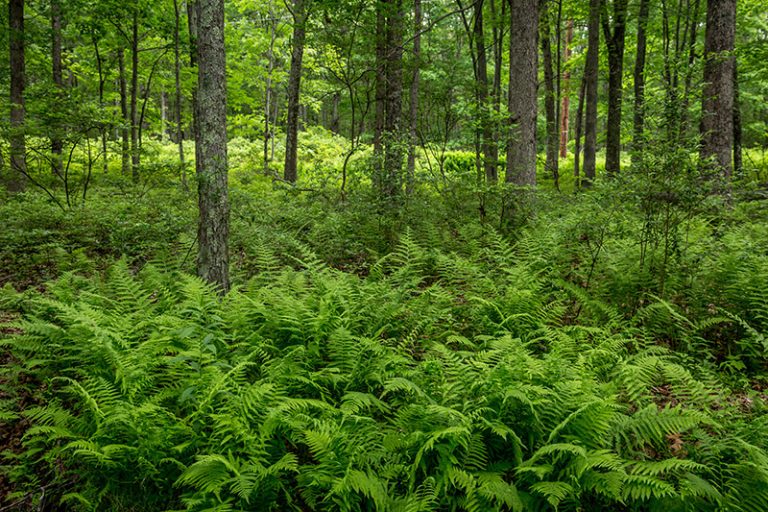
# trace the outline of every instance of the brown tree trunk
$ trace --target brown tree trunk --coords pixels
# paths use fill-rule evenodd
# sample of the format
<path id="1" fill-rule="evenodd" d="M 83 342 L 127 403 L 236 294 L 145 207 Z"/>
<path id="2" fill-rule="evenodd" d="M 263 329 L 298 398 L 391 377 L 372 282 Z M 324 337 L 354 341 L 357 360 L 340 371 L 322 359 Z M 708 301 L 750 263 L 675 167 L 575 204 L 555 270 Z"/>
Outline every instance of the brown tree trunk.
<path id="1" fill-rule="evenodd" d="M 509 141 L 507 151 L 506 181 L 521 186 L 536 186 L 536 129 L 537 107 L 537 65 L 538 51 L 537 38 L 539 14 L 537 0 L 511 0 L 511 30 L 515 37 L 510 37 L 510 67 L 508 108 L 510 119 Z"/>
<path id="2" fill-rule="evenodd" d="M 740 110 L 739 91 L 738 62 L 734 59 L 733 74 L 734 102 L 733 107 L 733 150 L 734 172 L 736 176 L 741 176 L 743 169 L 742 133 L 741 108 Z"/>
<path id="3" fill-rule="evenodd" d="M 580 164 L 581 142 L 584 112 L 586 84 L 586 75 L 583 75 L 580 86 L 577 106 L 575 136 L 574 159 L 574 175 L 577 188 L 581 186 L 580 179 Z"/>
<path id="4" fill-rule="evenodd" d="M 374 185 L 380 188 L 381 168 L 383 164 L 382 151 L 382 136 L 384 128 L 385 118 L 386 72 L 387 67 L 386 63 L 387 57 L 386 52 L 387 34 L 387 13 L 388 5 L 387 0 L 376 0 L 376 24 L 375 37 L 376 41 L 375 56 L 375 102 L 373 148 L 376 159 L 375 164 L 376 168 L 374 174 Z"/>
<path id="5" fill-rule="evenodd" d="M 60 95 L 63 89 L 62 66 L 62 43 L 61 20 L 61 6 L 58 0 L 51 0 L 51 7 L 52 53 L 52 75 L 57 97 Z M 55 174 L 62 175 L 62 157 L 63 143 L 61 139 L 60 128 L 58 121 L 52 128 L 51 144 L 52 162 L 52 169 Z"/>
<path id="6" fill-rule="evenodd" d="M 414 69 L 410 92 L 410 133 L 407 163 L 407 173 L 406 194 L 411 195 L 413 191 L 415 182 L 415 171 L 416 149 L 418 141 L 417 131 L 418 125 L 418 108 L 421 54 L 421 37 L 422 23 L 421 0 L 414 0 L 414 27 L 413 50 L 413 63 Z"/>
<path id="7" fill-rule="evenodd" d="M 546 3 L 541 12 L 541 46 L 543 58 L 545 94 L 544 104 L 545 108 L 546 130 L 546 148 L 545 169 L 553 178 L 556 188 L 559 188 L 559 162 L 557 126 L 556 107 L 556 96 L 551 39 L 550 23 Z"/>
<path id="8" fill-rule="evenodd" d="M 570 87 L 571 73 L 569 68 L 566 68 L 562 78 L 563 82 L 560 111 L 560 146 L 559 150 L 561 158 L 566 158 L 568 153 L 567 145 L 569 138 L 570 110 Z M 569 19 L 566 23 L 566 30 L 563 51 L 563 61 L 566 65 L 571 57 L 571 44 L 573 37 L 573 20 Z"/>
<path id="9" fill-rule="evenodd" d="M 305 4 L 306 0 L 293 0 L 292 8 L 293 22 L 293 34 L 291 64 L 289 74 L 286 131 L 286 144 L 284 168 L 284 179 L 291 183 L 295 183 L 297 179 L 298 128 L 300 109 L 300 86 L 306 29 L 307 11 Z"/>
<path id="10" fill-rule="evenodd" d="M 639 7 L 636 58 L 634 72 L 634 102 L 633 125 L 633 160 L 640 161 L 645 144 L 644 130 L 645 118 L 645 65 L 647 49 L 647 36 L 646 32 L 649 15 L 650 0 L 642 0 Z"/>
<path id="11" fill-rule="evenodd" d="M 717 170 L 726 177 L 730 177 L 733 169 L 732 158 L 734 128 L 733 123 L 734 101 L 734 64 L 735 60 L 733 55 L 735 32 L 736 0 L 708 0 L 704 56 L 704 84 L 702 106 L 701 131 L 702 143 L 700 153 L 702 161 L 713 159 Z"/>
<path id="12" fill-rule="evenodd" d="M 197 45 L 198 35 L 198 13 L 199 11 L 198 0 L 187 0 L 187 15 L 189 38 L 190 62 L 190 66 L 193 70 L 197 67 L 198 53 Z M 197 107 L 197 83 L 192 86 L 191 96 L 192 102 L 192 117 L 191 130 L 195 141 L 199 140 L 197 116 L 198 118 Z M 195 161 L 199 160 L 199 146 L 195 143 Z"/>
<path id="13" fill-rule="evenodd" d="M 223 294 L 229 290 L 228 244 L 229 222 L 228 183 L 227 167 L 226 72 L 224 34 L 224 0 L 198 0 L 198 32 L 197 48 L 199 65 L 197 98 L 198 126 L 196 143 L 199 151 L 199 159 L 196 163 L 197 173 L 199 210 L 197 271 L 199 276 L 218 287 Z"/>
<path id="14" fill-rule="evenodd" d="M 476 62 L 477 74 L 477 92 L 481 129 L 483 161 L 484 173 L 488 182 L 493 184 L 497 179 L 497 172 L 496 168 L 498 156 L 494 150 L 496 144 L 494 139 L 493 124 L 491 117 L 492 107 L 490 103 L 489 86 L 487 71 L 487 55 L 485 41 L 485 33 L 483 12 L 484 0 L 477 0 L 475 7 L 474 37 L 477 56 Z"/>
<path id="15" fill-rule="evenodd" d="M 602 24 L 608 51 L 609 77 L 608 100 L 608 110 L 606 132 L 606 155 L 605 168 L 608 176 L 615 176 L 620 170 L 621 144 L 621 122 L 623 87 L 623 66 L 628 0 L 612 0 L 612 12 L 609 16 L 608 0 L 603 0 L 602 13 Z"/>
<path id="16" fill-rule="evenodd" d="M 500 125 L 499 121 L 501 110 L 501 84 L 503 61 L 503 50 L 504 32 L 503 28 L 506 23 L 506 7 L 509 0 L 501 0 L 501 12 L 497 15 L 496 4 L 496 0 L 491 0 L 490 5 L 494 24 L 493 31 L 494 45 L 493 43 L 494 73 L 492 91 L 493 113 L 494 117 L 492 125 L 492 143 L 488 149 L 488 153 L 487 160 L 493 163 L 493 167 L 492 174 L 487 176 L 489 182 L 493 184 L 497 183 L 498 179 L 498 143 L 500 132 Z"/>
<path id="17" fill-rule="evenodd" d="M 585 82 L 585 130 L 583 170 L 584 174 L 583 186 L 589 186 L 596 176 L 597 119 L 598 81 L 600 13 L 601 0 L 590 0 L 588 31 L 588 45 L 585 66 L 584 78 Z"/>
<path id="18" fill-rule="evenodd" d="M 24 189 L 26 182 L 26 164 L 25 123 L 25 110 L 24 99 L 25 77 L 24 4 L 23 0 L 9 0 L 9 28 L 10 70 L 10 101 L 11 105 L 10 114 L 11 129 L 10 140 L 10 172 L 6 180 L 6 185 L 9 191 L 16 192 Z"/>
<path id="19" fill-rule="evenodd" d="M 127 177 L 131 172 L 130 134 L 130 119 L 128 111 L 127 86 L 124 53 L 124 48 L 120 45 L 117 50 L 119 75 L 118 78 L 120 94 L 120 106 L 122 119 L 121 134 L 121 156 L 122 174 Z"/>

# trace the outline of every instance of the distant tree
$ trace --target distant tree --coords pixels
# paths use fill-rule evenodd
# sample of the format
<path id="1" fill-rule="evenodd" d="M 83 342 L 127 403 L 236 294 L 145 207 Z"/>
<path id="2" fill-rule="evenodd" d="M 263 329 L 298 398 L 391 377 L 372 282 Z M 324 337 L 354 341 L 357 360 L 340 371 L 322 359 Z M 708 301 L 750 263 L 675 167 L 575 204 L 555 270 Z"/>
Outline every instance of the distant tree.
<path id="1" fill-rule="evenodd" d="M 10 172 L 6 180 L 8 191 L 22 191 L 25 187 L 27 167 L 26 162 L 25 122 L 25 103 L 24 99 L 25 77 L 24 4 L 24 0 L 9 0 L 9 15 L 10 81 L 10 96 L 11 110 L 10 114 L 11 128 L 10 153 Z"/>
<path id="2" fill-rule="evenodd" d="M 308 15 L 307 0 L 293 0 L 291 11 L 293 18 L 293 33 L 291 63 L 288 84 L 288 98 L 286 132 L 286 143 L 284 169 L 284 179 L 289 182 L 294 183 L 297 179 L 298 128 L 300 104 L 300 88 L 302 72 L 302 65 L 306 32 L 306 26 Z"/>
<path id="3" fill-rule="evenodd" d="M 229 222 L 228 181 L 227 170 L 226 70 L 224 36 L 224 0 L 197 0 L 197 35 L 198 87 L 196 96 L 197 104 L 197 172 L 199 212 L 198 239 L 199 247 L 197 265 L 198 275 L 217 286 L 222 293 L 229 290 L 228 246 Z"/>
<path id="4" fill-rule="evenodd" d="M 727 177 L 731 176 L 733 168 L 732 157 L 734 134 L 734 75 L 735 58 L 733 53 L 735 36 L 736 0 L 708 0 L 704 53 L 704 82 L 700 131 L 702 139 L 700 154 L 702 160 L 713 159 L 717 170 Z"/>

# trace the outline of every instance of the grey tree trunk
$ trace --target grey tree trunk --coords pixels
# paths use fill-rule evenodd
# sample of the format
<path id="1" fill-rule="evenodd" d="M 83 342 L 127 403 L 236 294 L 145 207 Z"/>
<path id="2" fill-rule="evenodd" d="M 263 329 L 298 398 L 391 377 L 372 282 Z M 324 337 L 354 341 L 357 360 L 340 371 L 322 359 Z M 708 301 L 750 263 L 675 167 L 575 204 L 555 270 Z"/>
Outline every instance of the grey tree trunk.
<path id="1" fill-rule="evenodd" d="M 483 14 L 484 0 L 478 0 L 475 6 L 475 14 L 474 35 L 477 57 L 477 82 L 478 104 L 480 116 L 484 173 L 488 182 L 493 183 L 497 181 L 497 154 L 495 150 L 495 145 L 492 115 L 492 111 L 489 82 L 487 72 L 487 54 L 485 40 L 484 18 Z"/>
<path id="2" fill-rule="evenodd" d="M 608 0 L 603 0 L 602 9 L 602 24 L 608 51 L 609 77 L 608 100 L 608 110 L 606 132 L 606 155 L 605 168 L 608 176 L 615 176 L 620 170 L 621 142 L 621 122 L 623 87 L 623 66 L 628 0 L 612 0 L 612 11 L 609 15 Z"/>
<path id="3" fill-rule="evenodd" d="M 585 66 L 585 116 L 583 174 L 584 174 L 583 186 L 590 186 L 596 175 L 597 116 L 598 88 L 598 81 L 600 13 L 601 0 L 590 0 L 588 31 L 588 45 Z"/>
<path id="4" fill-rule="evenodd" d="M 415 171 L 416 149 L 418 141 L 417 131 L 418 127 L 418 108 L 421 54 L 421 37 L 422 23 L 421 0 L 414 0 L 414 27 L 413 50 L 414 69 L 410 92 L 410 133 L 407 164 L 407 175 L 406 194 L 411 195 L 413 191 L 415 182 Z"/>
<path id="5" fill-rule="evenodd" d="M 10 146 L 10 172 L 5 181 L 8 190 L 14 192 L 25 189 L 26 176 L 25 112 L 24 98 L 25 78 L 24 0 L 9 0 L 9 21 L 10 77 L 10 101 L 11 105 L 10 118 L 11 125 Z"/>
<path id="6" fill-rule="evenodd" d="M 734 99 L 734 70 L 735 60 L 733 55 L 735 32 L 736 0 L 708 0 L 704 55 L 704 82 L 701 123 L 700 128 L 702 140 L 700 155 L 702 161 L 713 159 L 716 169 L 726 177 L 730 177 L 732 173 L 733 125 Z"/>
<path id="7" fill-rule="evenodd" d="M 563 85 L 561 98 L 560 115 L 559 124 L 560 122 L 560 143 L 559 152 L 560 158 L 566 158 L 568 153 L 568 148 L 570 116 L 570 95 L 571 73 L 568 67 L 563 74 Z M 573 37 L 573 20 L 569 19 L 566 23 L 566 30 L 563 51 L 563 62 L 567 63 L 571 56 L 571 45 Z"/>
<path id="8" fill-rule="evenodd" d="M 515 37 L 510 37 L 510 67 L 508 108 L 510 119 L 509 142 L 507 146 L 507 158 L 506 181 L 521 186 L 536 186 L 536 130 L 537 108 L 537 70 L 538 48 L 537 39 L 539 14 L 537 0 L 511 0 L 511 30 Z"/>
<path id="9" fill-rule="evenodd" d="M 292 10 L 293 20 L 293 33 L 291 62 L 288 85 L 288 97 L 286 131 L 286 144 L 284 168 L 284 179 L 291 183 L 295 183 L 297 179 L 298 128 L 300 109 L 300 88 L 306 28 L 307 12 L 305 2 L 308 0 L 293 0 Z"/>
<path id="10" fill-rule="evenodd" d="M 580 187 L 580 163 L 581 143 L 583 124 L 586 84 L 586 77 L 583 76 L 580 84 L 576 115 L 575 139 L 574 156 L 574 174 L 576 185 L 576 187 Z"/>
<path id="11" fill-rule="evenodd" d="M 197 270 L 199 276 L 218 287 L 223 294 L 229 290 L 228 236 L 229 229 L 228 177 L 227 168 L 226 69 L 224 35 L 224 0 L 198 0 L 197 27 L 198 82 L 197 99 L 198 127 L 196 144 L 198 148 L 199 159 L 196 163 L 197 173 L 199 213 Z"/>
<path id="12" fill-rule="evenodd" d="M 131 173 L 133 181 L 138 181 L 139 177 L 140 158 L 139 141 L 139 126 L 137 102 L 138 96 L 139 39 L 138 30 L 139 21 L 138 18 L 138 4 L 134 9 L 132 25 L 131 51 L 132 61 L 131 71 L 130 110 L 130 138 L 131 160 Z"/>
<path id="13" fill-rule="evenodd" d="M 556 110 L 556 96 L 553 61 L 551 38 L 551 33 L 547 8 L 545 3 L 541 13 L 541 46 L 543 58 L 545 94 L 546 148 L 545 169 L 553 178 L 556 188 L 559 188 L 559 146 Z"/>
<path id="14" fill-rule="evenodd" d="M 58 0 L 51 0 L 51 13 L 52 45 L 52 70 L 53 80 L 57 95 L 61 93 L 63 89 L 62 66 L 62 47 L 61 6 Z M 61 139 L 60 128 L 58 121 L 52 128 L 51 144 L 52 162 L 52 169 L 55 174 L 62 175 L 62 157 L 63 143 Z"/>
<path id="15" fill-rule="evenodd" d="M 121 136 L 121 158 L 122 174 L 127 177 L 131 172 L 130 134 L 130 119 L 128 111 L 127 86 L 124 53 L 124 48 L 119 46 L 117 52 L 119 73 L 118 78 L 120 94 L 120 106 L 122 119 Z"/>
<path id="16" fill-rule="evenodd" d="M 403 88 L 402 77 L 403 35 L 403 13 L 402 0 L 387 0 L 389 10 L 387 20 L 385 116 L 383 135 L 384 155 L 383 197 L 394 201 L 401 193 L 402 189 L 403 145 L 404 140 L 401 132 L 402 92 Z"/>
<path id="17" fill-rule="evenodd" d="M 175 89 L 175 101 L 176 105 L 175 114 L 175 135 L 178 147 L 182 187 L 186 190 L 188 188 L 186 172 L 186 166 L 183 143 L 182 116 L 182 93 L 180 75 L 181 77 L 180 34 L 180 10 L 178 0 L 174 0 L 174 12 L 175 16 L 174 37 L 174 67 Z"/>
<path id="18" fill-rule="evenodd" d="M 743 169 L 742 132 L 741 109 L 740 110 L 739 91 L 738 62 L 734 60 L 733 73 L 734 100 L 733 109 L 733 150 L 734 172 L 736 176 L 741 176 Z"/>
<path id="19" fill-rule="evenodd" d="M 641 0 L 638 17 L 638 23 L 636 56 L 634 72 L 634 102 L 633 125 L 633 160 L 637 162 L 641 160 L 645 142 L 645 65 L 647 50 L 647 25 L 649 16 L 650 4 L 650 0 Z"/>
<path id="20" fill-rule="evenodd" d="M 189 37 L 190 65 L 193 69 L 197 67 L 198 55 L 197 40 L 198 42 L 198 10 L 199 12 L 198 0 L 187 0 L 187 16 Z M 192 119 L 191 130 L 195 141 L 199 140 L 197 116 L 198 118 L 197 108 L 198 104 L 197 99 L 197 84 L 195 83 L 192 88 L 191 94 L 192 104 Z M 199 161 L 199 145 L 195 143 L 195 161 Z"/>

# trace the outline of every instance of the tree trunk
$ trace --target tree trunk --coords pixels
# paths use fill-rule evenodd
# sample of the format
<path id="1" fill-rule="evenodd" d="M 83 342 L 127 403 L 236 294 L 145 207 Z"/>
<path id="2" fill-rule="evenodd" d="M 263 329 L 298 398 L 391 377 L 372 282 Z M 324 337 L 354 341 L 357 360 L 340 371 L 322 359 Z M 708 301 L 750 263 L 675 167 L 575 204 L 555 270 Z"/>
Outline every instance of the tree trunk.
<path id="1" fill-rule="evenodd" d="M 104 108 L 104 87 L 105 83 L 102 59 L 99 48 L 99 42 L 94 30 L 92 37 L 97 66 L 99 81 L 99 86 L 98 90 L 99 98 L 99 107 Z M 102 123 L 100 127 L 101 134 L 103 165 L 103 171 L 106 175 L 108 171 L 108 157 L 107 134 L 108 129 L 106 123 Z"/>
<path id="2" fill-rule="evenodd" d="M 726 177 L 730 177 L 732 173 L 732 158 L 734 127 L 733 123 L 734 101 L 734 58 L 733 54 L 735 33 L 736 0 L 708 0 L 704 55 L 704 84 L 702 106 L 701 129 L 702 144 L 700 154 L 702 161 L 714 159 L 715 168 Z"/>
<path id="3" fill-rule="evenodd" d="M 224 0 L 198 0 L 198 32 L 197 48 L 199 65 L 198 70 L 197 110 L 199 126 L 197 144 L 200 157 L 196 164 L 197 172 L 199 212 L 197 272 L 200 277 L 213 284 L 224 294 L 229 290 L 228 242 L 229 216 L 227 164 L 226 75 L 224 32 Z"/>
<path id="4" fill-rule="evenodd" d="M 373 151 L 375 156 L 374 185 L 380 188 L 381 168 L 383 163 L 382 154 L 382 136 L 384 128 L 385 118 L 386 74 L 386 67 L 387 20 L 386 11 L 388 7 L 387 0 L 376 0 L 376 24 L 375 37 L 376 41 L 375 56 L 375 111 L 373 145 Z"/>
<path id="5" fill-rule="evenodd" d="M 137 101 L 138 97 L 139 40 L 138 31 L 138 4 L 134 9 L 132 25 L 131 51 L 132 61 L 131 71 L 130 110 L 131 132 L 130 140 L 131 146 L 131 160 L 132 178 L 136 183 L 139 178 L 140 155 L 139 148 L 139 127 Z"/>
<path id="6" fill-rule="evenodd" d="M 63 89 L 62 66 L 62 44 L 61 21 L 61 6 L 58 0 L 51 0 L 51 7 L 52 53 L 52 72 L 55 89 L 55 93 L 59 99 Z M 63 143 L 61 139 L 60 128 L 60 124 L 57 117 L 57 121 L 52 128 L 51 144 L 52 162 L 52 169 L 55 174 L 62 175 L 62 157 Z"/>
<path id="7" fill-rule="evenodd" d="M 596 175 L 597 114 L 598 88 L 599 43 L 599 32 L 600 8 L 601 0 L 590 0 L 588 31 L 588 45 L 585 66 L 585 102 L 586 106 L 585 119 L 585 132 L 583 168 L 584 174 L 583 186 L 590 186 Z"/>
<path id="8" fill-rule="evenodd" d="M 615 176 L 620 170 L 621 144 L 621 120 L 623 89 L 623 63 L 625 43 L 626 19 L 628 4 L 628 0 L 613 0 L 612 20 L 609 19 L 608 0 L 603 0 L 602 15 L 602 24 L 608 51 L 609 77 L 608 100 L 608 110 L 606 132 L 606 155 L 605 168 L 608 176 Z"/>
<path id="9" fill-rule="evenodd" d="M 25 77 L 24 4 L 23 0 L 9 0 L 9 28 L 10 72 L 10 101 L 11 105 L 10 114 L 11 129 L 10 140 L 10 172 L 6 180 L 8 190 L 14 192 L 21 191 L 25 188 L 26 180 L 25 110 L 24 99 Z"/>
<path id="10" fill-rule="evenodd" d="M 198 0 L 187 0 L 187 17 L 189 37 L 189 51 L 190 66 L 193 70 L 197 67 L 198 55 L 198 13 L 199 11 Z M 192 117 L 191 130 L 195 141 L 199 140 L 198 125 L 198 115 L 197 108 L 198 104 L 197 97 L 197 84 L 193 83 L 191 94 L 192 106 Z M 195 143 L 195 159 L 196 163 L 200 159 L 199 154 L 199 145 Z"/>
<path id="11" fill-rule="evenodd" d="M 650 0 L 641 0 L 638 17 L 637 47 L 634 74 L 634 102 L 633 125 L 633 159 L 637 162 L 641 161 L 643 151 L 645 144 L 644 132 L 645 116 L 645 64 L 647 49 L 647 36 L 646 32 L 649 15 Z"/>
<path id="12" fill-rule="evenodd" d="M 407 164 L 407 175 L 406 194 L 411 195 L 413 191 L 415 182 L 415 171 L 416 149 L 418 141 L 417 131 L 418 125 L 418 108 L 421 54 L 421 37 L 422 23 L 421 0 L 414 0 L 414 28 L 413 51 L 413 63 L 414 69 L 412 82 L 410 92 L 410 131 L 409 146 Z"/>
<path id="13" fill-rule="evenodd" d="M 308 0 L 293 0 L 292 10 L 293 20 L 293 34 L 291 63 L 289 75 L 286 132 L 286 146 L 284 168 L 284 179 L 291 183 L 295 183 L 297 179 L 297 165 L 298 131 L 300 99 L 300 87 L 306 28 L 307 12 L 305 2 Z"/>
<path id="14" fill-rule="evenodd" d="M 567 143 L 569 138 L 570 110 L 570 87 L 571 73 L 568 67 L 563 74 L 563 91 L 561 96 L 560 119 L 560 147 L 559 149 L 561 158 L 566 158 L 568 153 Z M 573 20 L 569 19 L 566 24 L 566 31 L 563 52 L 563 61 L 566 65 L 571 57 L 571 44 L 573 37 Z"/>
<path id="15" fill-rule="evenodd" d="M 580 86 L 578 100 L 576 116 L 575 141 L 574 156 L 574 169 L 575 185 L 578 189 L 581 185 L 580 180 L 580 164 L 581 142 L 584 112 L 586 84 L 586 75 L 583 75 Z"/>
<path id="16" fill-rule="evenodd" d="M 494 72 L 492 93 L 493 109 L 493 115 L 494 117 L 492 125 L 493 130 L 492 139 L 492 143 L 488 149 L 489 151 L 487 158 L 493 165 L 492 175 L 486 175 L 490 183 L 495 184 L 498 180 L 498 143 L 500 131 L 500 126 L 499 122 L 501 110 L 501 84 L 503 61 L 503 48 L 504 32 L 503 28 L 506 22 L 506 8 L 508 0 L 501 0 L 501 12 L 497 16 L 496 5 L 496 0 L 491 0 L 490 5 L 494 23 L 493 34 L 494 42 L 493 47 L 494 57 Z"/>
<path id="17" fill-rule="evenodd" d="M 545 5 L 541 13 L 541 46 L 543 58 L 545 93 L 546 143 L 545 169 L 553 178 L 556 188 L 559 188 L 559 179 L 558 144 L 556 108 L 556 97 L 552 50 L 548 11 Z"/>
<path id="18" fill-rule="evenodd" d="M 734 102 L 733 107 L 733 150 L 734 172 L 737 177 L 741 176 L 743 169 L 742 134 L 742 126 L 739 96 L 738 62 L 734 59 L 733 74 Z"/>
<path id="19" fill-rule="evenodd" d="M 385 103 L 384 107 L 385 115 L 382 137 L 383 141 L 384 157 L 382 188 L 382 196 L 392 202 L 400 195 L 402 188 L 403 144 L 401 129 L 402 94 L 403 20 L 402 0 L 381 0 L 388 5 L 386 37 L 386 76 Z"/>
<path id="20" fill-rule="evenodd" d="M 186 190 L 188 188 L 186 172 L 186 166 L 183 143 L 182 116 L 182 100 L 181 77 L 180 36 L 180 10 L 178 0 L 174 0 L 174 13 L 175 17 L 174 34 L 174 68 L 175 90 L 175 101 L 176 105 L 175 114 L 175 134 L 178 148 L 182 187 Z"/>
<path id="21" fill-rule="evenodd" d="M 522 186 L 536 186 L 536 130 L 537 108 L 537 63 L 538 51 L 537 38 L 539 14 L 537 0 L 511 0 L 511 30 L 516 36 L 510 38 L 509 96 L 508 105 L 510 120 L 509 142 L 507 148 L 506 182 Z"/>
<path id="22" fill-rule="evenodd" d="M 121 151 L 122 173 L 125 177 L 131 174 L 130 130 L 130 119 L 128 111 L 127 86 L 124 53 L 124 48 L 120 45 L 117 50 L 118 58 L 118 62 L 119 76 L 118 76 L 120 95 L 120 106 L 122 118 L 121 137 Z"/>

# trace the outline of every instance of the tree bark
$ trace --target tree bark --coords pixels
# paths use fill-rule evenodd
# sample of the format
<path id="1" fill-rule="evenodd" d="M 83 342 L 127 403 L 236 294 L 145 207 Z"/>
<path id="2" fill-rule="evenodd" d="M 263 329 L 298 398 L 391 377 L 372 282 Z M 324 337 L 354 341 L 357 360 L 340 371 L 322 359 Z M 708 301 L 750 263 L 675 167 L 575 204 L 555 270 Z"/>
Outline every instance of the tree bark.
<path id="1" fill-rule="evenodd" d="M 183 144 L 182 113 L 181 65 L 180 46 L 180 10 L 178 0 L 174 0 L 174 13 L 175 17 L 174 34 L 174 68 L 175 90 L 175 101 L 176 105 L 175 114 L 175 134 L 178 146 L 181 178 L 182 186 L 185 190 L 188 188 L 186 172 L 186 164 Z"/>
<path id="2" fill-rule="evenodd" d="M 559 188 L 559 156 L 558 147 L 559 143 L 557 131 L 556 102 L 556 96 L 551 39 L 548 11 L 544 3 L 541 13 L 541 46 L 543 58 L 545 94 L 546 144 L 545 170 L 553 177 L 555 188 Z"/>
<path id="3" fill-rule="evenodd" d="M 10 73 L 10 101 L 11 105 L 10 114 L 11 131 L 10 138 L 10 172 L 6 180 L 7 190 L 14 192 L 22 191 L 25 187 L 26 179 L 25 109 L 24 99 L 25 77 L 24 0 L 9 0 L 9 27 Z"/>
<path id="4" fill-rule="evenodd" d="M 298 131 L 300 104 L 300 88 L 306 28 L 307 12 L 306 0 L 293 0 L 292 9 L 293 21 L 293 34 L 291 63 L 289 75 L 286 132 L 286 146 L 284 168 L 284 179 L 291 183 L 295 183 L 297 179 L 297 165 Z"/>
<path id="5" fill-rule="evenodd" d="M 623 87 L 623 66 L 628 0 L 612 0 L 613 9 L 610 16 L 607 5 L 609 0 L 603 0 L 602 13 L 602 24 L 608 51 L 609 77 L 607 126 L 606 141 L 606 155 L 605 168 L 608 176 L 615 176 L 620 170 L 621 142 L 621 122 Z"/>
<path id="6" fill-rule="evenodd" d="M 198 0 L 198 38 L 197 43 L 198 63 L 198 76 L 197 107 L 198 117 L 197 144 L 200 158 L 196 163 L 197 173 L 199 213 L 197 270 L 199 276 L 216 286 L 223 294 L 229 290 L 228 239 L 229 227 L 228 179 L 227 170 L 226 67 L 224 37 L 224 0 Z"/>
<path id="7" fill-rule="evenodd" d="M 584 112 L 586 85 L 586 75 L 583 75 L 580 86 L 577 106 L 575 136 L 574 159 L 574 175 L 577 188 L 581 186 L 580 179 L 580 164 L 581 142 Z"/>
<path id="8" fill-rule="evenodd" d="M 401 193 L 402 187 L 403 145 L 401 130 L 402 93 L 403 21 L 402 0 L 383 0 L 387 5 L 388 9 L 386 37 L 386 67 L 385 113 L 383 134 L 384 162 L 382 188 L 382 195 L 391 202 L 395 201 Z"/>
<path id="9" fill-rule="evenodd" d="M 190 66 L 193 70 L 197 67 L 198 55 L 198 13 L 199 11 L 198 0 L 187 0 L 187 17 L 189 37 L 189 52 Z M 199 140 L 198 125 L 198 115 L 197 108 L 198 104 L 197 97 L 197 84 L 193 83 L 191 94 L 192 106 L 192 117 L 191 130 L 195 141 Z M 199 161 L 199 145 L 195 143 L 195 161 Z"/>
<path id="10" fill-rule="evenodd" d="M 415 182 L 415 171 L 416 149 L 418 141 L 417 128 L 418 130 L 418 106 L 420 74 L 421 48 L 422 15 L 421 8 L 421 0 L 414 0 L 414 27 L 413 50 L 413 63 L 414 69 L 410 92 L 410 133 L 407 163 L 407 175 L 406 194 L 411 195 L 413 191 Z"/>
<path id="11" fill-rule="evenodd" d="M 561 158 L 566 158 L 568 154 L 568 150 L 567 146 L 569 138 L 570 110 L 570 89 L 571 73 L 568 67 L 563 74 L 563 86 L 561 98 L 560 115 L 560 146 L 559 150 Z M 571 57 L 571 44 L 573 37 L 573 20 L 569 19 L 566 23 L 566 31 L 563 50 L 563 61 L 566 65 Z"/>
<path id="12" fill-rule="evenodd" d="M 507 148 L 507 156 L 506 181 L 521 186 L 536 186 L 536 130 L 537 108 L 537 67 L 538 49 L 537 38 L 539 14 L 537 0 L 511 0 L 511 31 L 516 37 L 510 37 L 509 95 L 508 106 L 510 122 L 509 142 Z"/>
<path id="13" fill-rule="evenodd" d="M 584 178 L 582 185 L 588 187 L 595 178 L 596 174 L 597 119 L 599 47 L 599 32 L 600 8 L 601 0 L 590 0 L 588 31 L 588 45 L 585 66 L 585 73 L 584 77 L 585 83 L 585 130 L 583 170 Z"/>
<path id="14" fill-rule="evenodd" d="M 498 157 L 495 147 L 493 124 L 491 115 L 492 107 L 490 100 L 488 75 L 487 70 L 487 54 L 485 42 L 485 34 L 483 10 L 484 6 L 484 0 L 477 0 L 475 7 L 474 36 L 477 57 L 476 61 L 477 75 L 477 92 L 481 129 L 483 165 L 487 182 L 492 183 L 497 182 L 497 163 Z"/>
<path id="15" fill-rule="evenodd" d="M 128 109 L 127 89 L 124 50 L 123 46 L 119 46 L 117 52 L 119 73 L 118 78 L 120 94 L 120 106 L 122 119 L 121 134 L 121 166 L 123 175 L 128 176 L 131 172 L 130 134 L 130 119 Z"/>
<path id="16" fill-rule="evenodd" d="M 650 4 L 650 0 L 641 0 L 638 17 L 637 46 L 634 73 L 634 102 L 633 125 L 633 160 L 638 163 L 641 159 L 645 143 L 644 131 L 645 127 L 645 65 L 647 50 L 647 25 L 649 16 Z"/>
<path id="17" fill-rule="evenodd" d="M 55 90 L 55 93 L 59 99 L 64 86 L 62 75 L 62 48 L 61 15 L 61 6 L 58 0 L 51 0 L 51 7 L 52 59 L 52 73 Z M 59 118 L 52 128 L 51 144 L 52 162 L 52 169 L 55 175 L 62 175 L 62 157 L 63 143 L 61 139 Z"/>
<path id="18" fill-rule="evenodd" d="M 700 153 L 702 161 L 714 159 L 715 169 L 726 177 L 730 177 L 733 169 L 732 158 L 734 128 L 733 123 L 734 101 L 734 54 L 736 0 L 708 0 L 704 55 L 704 82 L 702 106 L 701 129 L 702 143 Z"/>
<path id="19" fill-rule="evenodd" d="M 737 60 L 734 60 L 733 73 L 734 100 L 733 109 L 733 150 L 734 172 L 736 176 L 741 176 L 743 169 L 742 133 L 741 108 L 740 110 L 739 91 L 738 64 Z"/>
<path id="20" fill-rule="evenodd" d="M 131 160 L 131 172 L 132 178 L 136 183 L 139 178 L 140 155 L 139 148 L 139 127 L 137 102 L 138 96 L 138 80 L 139 52 L 138 47 L 139 43 L 138 28 L 139 23 L 138 12 L 138 3 L 134 10 L 132 24 L 131 51 L 132 62 L 131 67 L 130 114 L 130 138 Z"/>

